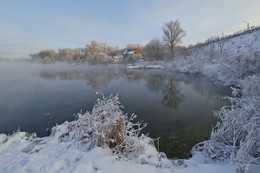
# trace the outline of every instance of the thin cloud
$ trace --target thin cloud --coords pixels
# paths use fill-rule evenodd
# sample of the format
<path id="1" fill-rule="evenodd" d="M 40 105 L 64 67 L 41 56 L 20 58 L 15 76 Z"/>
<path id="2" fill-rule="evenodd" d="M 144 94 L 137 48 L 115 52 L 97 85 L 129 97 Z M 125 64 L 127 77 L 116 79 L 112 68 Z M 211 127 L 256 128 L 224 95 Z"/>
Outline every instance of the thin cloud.
<path id="1" fill-rule="evenodd" d="M 126 1 L 106 2 L 101 4 L 96 1 L 79 1 L 75 2 L 51 1 L 42 2 L 30 1 L 23 3 L 20 1 L 6 1 L 1 4 L 0 11 L 0 56 L 16 54 L 28 55 L 28 52 L 33 53 L 45 49 L 51 48 L 56 49 L 70 47 L 83 47 L 92 40 L 96 40 L 102 42 L 106 42 L 110 45 L 117 46 L 122 48 L 130 43 L 139 43 L 144 45 L 150 40 L 154 38 L 162 38 L 162 25 L 170 20 L 180 19 L 183 29 L 187 32 L 187 36 L 183 40 L 183 45 L 193 44 L 203 41 L 212 35 L 221 35 L 223 31 L 225 34 L 234 32 L 243 29 L 247 26 L 243 21 L 247 21 L 252 25 L 260 25 L 260 12 L 258 8 L 260 5 L 260 1 L 256 0 L 251 0 L 247 1 L 241 0 L 232 0 L 228 1 L 220 0 L 211 1 L 205 0 L 196 0 L 192 1 L 184 0 L 180 1 L 174 0 L 165 0 L 161 1 L 155 0 L 145 0 L 141 1 L 131 0 Z"/>

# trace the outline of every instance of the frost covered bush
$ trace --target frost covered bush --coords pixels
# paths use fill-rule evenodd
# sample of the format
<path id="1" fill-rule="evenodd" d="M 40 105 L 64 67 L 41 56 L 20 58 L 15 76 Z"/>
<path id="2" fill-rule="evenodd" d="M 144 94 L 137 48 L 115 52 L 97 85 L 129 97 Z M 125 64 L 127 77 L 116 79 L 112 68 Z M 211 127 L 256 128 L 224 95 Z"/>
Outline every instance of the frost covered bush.
<path id="1" fill-rule="evenodd" d="M 260 64 L 260 52 L 253 52 L 255 53 L 250 53 L 247 55 L 230 55 L 226 58 L 220 57 L 218 61 L 219 66 L 215 69 L 215 73 L 217 74 L 216 78 L 220 81 L 222 81 L 226 86 L 231 85 L 239 85 L 239 83 L 238 83 L 241 79 L 245 79 L 247 76 L 259 74 L 260 70 L 259 68 Z"/>
<path id="2" fill-rule="evenodd" d="M 224 44 L 219 50 L 216 48 L 210 50 L 210 44 L 199 48 L 194 48 L 190 50 L 190 57 L 185 60 L 182 60 L 181 66 L 176 63 L 175 67 L 180 71 L 185 71 L 194 73 L 196 71 L 212 79 L 220 81 L 223 85 L 230 86 L 236 86 L 241 89 L 233 88 L 233 95 L 229 98 L 231 102 L 231 106 L 224 106 L 217 114 L 222 121 L 216 125 L 212 132 L 210 140 L 197 144 L 193 149 L 193 154 L 198 153 L 202 155 L 205 161 L 219 160 L 222 161 L 228 159 L 234 164 L 237 165 L 237 171 L 242 172 L 249 171 L 252 166 L 260 170 L 260 88 L 260 51 L 259 42 L 260 30 L 258 29 L 252 34 L 246 34 L 236 37 L 224 40 Z M 215 54 L 213 58 L 207 54 L 207 50 Z"/>
<path id="3" fill-rule="evenodd" d="M 193 153 L 198 153 L 202 155 L 205 161 L 219 160 L 222 161 L 228 159 L 233 163 L 237 165 L 238 171 L 242 172 L 248 170 L 253 164 L 260 172 L 260 114 L 260 75 L 260 28 L 255 29 L 255 30 L 238 35 L 232 36 L 216 42 L 197 46 L 188 49 L 188 53 L 185 55 L 181 55 L 173 61 L 163 62 L 161 61 L 153 62 L 152 66 L 159 65 L 168 70 L 201 74 L 226 86 L 240 87 L 240 89 L 233 88 L 233 96 L 229 98 L 232 104 L 233 105 L 224 107 L 217 113 L 221 120 L 213 130 L 210 140 L 198 144 L 193 148 Z M 145 67 L 149 66 L 148 62 L 145 64 L 135 64 L 135 68 L 140 66 Z"/>
<path id="4" fill-rule="evenodd" d="M 221 160 L 230 159 L 231 163 L 236 164 L 239 172 L 243 172 L 253 165 L 260 167 L 260 87 L 260 76 L 253 75 L 241 81 L 241 85 L 242 89 L 237 89 L 233 88 L 233 97 L 229 98 L 232 104 L 231 106 L 226 106 L 221 109 L 218 114 L 221 119 L 221 123 L 218 123 L 213 131 L 212 131 L 210 140 L 197 144 L 193 149 L 193 153 L 199 153 L 203 156 L 205 160 Z"/>
<path id="5" fill-rule="evenodd" d="M 91 112 L 86 112 L 85 114 L 79 113 L 76 115 L 77 119 L 71 122 L 66 122 L 60 125 L 58 125 L 52 128 L 52 136 L 58 136 L 59 142 L 67 142 L 74 141 L 74 146 L 82 150 L 90 150 L 96 147 L 110 147 L 119 160 L 134 160 L 138 162 L 138 163 L 155 165 L 156 166 L 170 166 L 170 163 L 167 159 L 165 154 L 157 152 L 152 139 L 140 133 L 145 126 L 140 122 L 133 123 L 133 121 L 136 116 L 134 114 L 129 117 L 121 110 L 122 107 L 119 101 L 118 95 L 105 97 L 101 92 L 102 98 L 97 100 L 97 102 L 93 108 Z"/>
<path id="6" fill-rule="evenodd" d="M 180 58 L 173 63 L 172 64 L 172 68 L 178 71 L 184 72 L 195 73 L 199 73 L 209 78 L 220 81 L 223 85 L 228 86 L 232 85 L 233 86 L 238 86 L 240 80 L 245 78 L 250 75 L 254 75 L 259 74 L 260 70 L 259 65 L 260 67 L 260 51 L 250 52 L 246 55 L 242 54 L 231 54 L 227 52 L 221 52 L 223 53 L 217 52 L 214 56 L 214 60 L 208 55 L 206 50 L 200 49 L 202 50 L 190 50 L 190 56 L 185 59 L 184 58 Z"/>

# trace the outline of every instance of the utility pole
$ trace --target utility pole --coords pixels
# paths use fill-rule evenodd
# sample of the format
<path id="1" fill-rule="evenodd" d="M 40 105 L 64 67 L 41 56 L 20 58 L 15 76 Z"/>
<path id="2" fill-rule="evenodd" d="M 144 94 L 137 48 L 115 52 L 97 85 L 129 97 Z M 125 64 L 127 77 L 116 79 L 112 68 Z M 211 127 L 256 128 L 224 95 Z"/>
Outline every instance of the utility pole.
<path id="1" fill-rule="evenodd" d="M 224 38 L 224 32 L 223 31 L 219 31 L 222 33 L 221 37 Z"/>
<path id="2" fill-rule="evenodd" d="M 247 25 L 247 30 L 249 30 L 249 22 L 245 21 L 242 21 L 248 24 Z"/>

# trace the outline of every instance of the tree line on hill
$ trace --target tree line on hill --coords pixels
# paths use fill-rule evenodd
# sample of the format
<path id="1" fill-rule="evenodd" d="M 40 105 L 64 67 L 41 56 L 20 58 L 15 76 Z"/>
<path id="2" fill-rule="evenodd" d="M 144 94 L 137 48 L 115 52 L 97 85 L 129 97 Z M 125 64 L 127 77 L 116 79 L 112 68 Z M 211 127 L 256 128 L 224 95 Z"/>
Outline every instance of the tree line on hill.
<path id="1" fill-rule="evenodd" d="M 86 44 L 85 48 L 75 48 L 77 49 L 70 48 L 58 49 L 58 51 L 52 50 L 43 50 L 39 52 L 34 54 L 30 54 L 31 59 L 34 61 L 39 61 L 43 63 L 52 63 L 61 61 L 70 62 L 87 62 L 93 64 L 99 63 L 104 64 L 113 63 L 117 62 L 126 63 L 133 62 L 134 60 L 130 58 L 120 58 L 125 50 L 132 49 L 138 49 L 141 51 L 142 55 L 147 61 L 152 60 L 160 60 L 167 59 L 173 57 L 174 53 L 179 50 L 183 50 L 186 48 L 178 46 L 181 42 L 181 40 L 187 33 L 181 28 L 181 24 L 179 20 L 166 22 L 162 28 L 163 32 L 163 36 L 162 39 L 156 38 L 149 41 L 144 47 L 139 44 L 129 44 L 126 48 L 120 49 L 117 47 L 113 47 L 103 43 L 93 40 L 90 43 Z"/>
<path id="2" fill-rule="evenodd" d="M 219 41 L 225 39 L 236 36 L 236 33 L 232 35 L 226 36 L 222 32 L 222 36 L 212 36 L 206 40 L 202 43 L 198 43 L 194 45 L 184 46 L 180 46 L 182 38 L 186 36 L 186 32 L 182 29 L 180 20 L 171 21 L 165 23 L 162 28 L 163 34 L 162 39 L 158 38 L 151 39 L 145 46 L 138 44 L 129 44 L 126 48 L 120 49 L 116 47 L 109 46 L 106 42 L 103 43 L 93 40 L 89 43 L 83 48 L 75 48 L 77 49 L 70 48 L 58 49 L 58 51 L 52 50 L 43 50 L 39 52 L 34 54 L 30 54 L 31 59 L 34 61 L 39 61 L 43 63 L 66 62 L 86 62 L 92 64 L 98 64 L 121 63 L 131 63 L 137 60 L 132 58 L 123 58 L 122 54 L 125 50 L 134 49 L 138 49 L 140 50 L 145 61 L 164 60 L 174 59 L 177 57 L 182 56 L 188 54 L 188 50 L 195 47 L 199 47 L 207 44 L 211 45 L 212 53 L 215 45 L 210 43 L 218 42 L 220 48 L 222 51 L 224 42 Z M 248 32 L 260 28 L 254 28 L 252 29 L 244 30 L 238 33 Z"/>

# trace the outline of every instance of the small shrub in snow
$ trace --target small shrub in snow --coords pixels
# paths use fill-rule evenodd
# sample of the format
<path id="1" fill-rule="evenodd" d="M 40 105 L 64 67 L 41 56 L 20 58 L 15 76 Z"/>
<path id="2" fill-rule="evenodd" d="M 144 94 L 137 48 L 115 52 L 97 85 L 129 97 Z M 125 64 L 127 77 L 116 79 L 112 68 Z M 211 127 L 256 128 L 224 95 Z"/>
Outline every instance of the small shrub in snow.
<path id="1" fill-rule="evenodd" d="M 146 126 L 140 122 L 133 123 L 134 118 L 136 118 L 136 115 L 131 115 L 129 118 L 121 109 L 122 107 L 119 101 L 118 95 L 105 97 L 101 92 L 102 98 L 97 100 L 97 102 L 93 108 L 91 112 L 86 112 L 85 114 L 79 113 L 76 115 L 77 119 L 71 123 L 66 122 L 60 125 L 53 127 L 52 132 L 52 136 L 58 136 L 59 141 L 62 142 L 74 141 L 74 146 L 82 150 L 90 150 L 96 147 L 107 147 L 111 148 L 114 154 L 121 160 L 134 160 L 140 163 L 146 163 L 151 164 L 157 166 L 169 166 L 170 162 L 166 158 L 165 154 L 157 152 L 152 139 L 142 134 L 141 136 L 141 130 Z"/>

